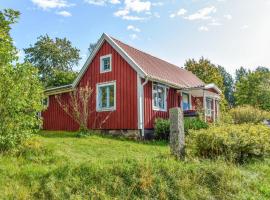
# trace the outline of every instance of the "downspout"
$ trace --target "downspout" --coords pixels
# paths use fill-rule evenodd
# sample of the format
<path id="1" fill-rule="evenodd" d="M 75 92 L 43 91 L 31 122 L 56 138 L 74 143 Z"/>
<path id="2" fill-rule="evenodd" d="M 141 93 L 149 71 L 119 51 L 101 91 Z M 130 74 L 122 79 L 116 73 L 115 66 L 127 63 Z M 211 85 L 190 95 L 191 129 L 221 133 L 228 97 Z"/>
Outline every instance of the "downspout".
<path id="1" fill-rule="evenodd" d="M 141 103 L 140 101 L 141 105 L 141 134 L 143 139 L 144 137 L 144 87 L 148 82 L 148 78 L 147 76 L 145 80 L 141 85 L 140 89 Z"/>

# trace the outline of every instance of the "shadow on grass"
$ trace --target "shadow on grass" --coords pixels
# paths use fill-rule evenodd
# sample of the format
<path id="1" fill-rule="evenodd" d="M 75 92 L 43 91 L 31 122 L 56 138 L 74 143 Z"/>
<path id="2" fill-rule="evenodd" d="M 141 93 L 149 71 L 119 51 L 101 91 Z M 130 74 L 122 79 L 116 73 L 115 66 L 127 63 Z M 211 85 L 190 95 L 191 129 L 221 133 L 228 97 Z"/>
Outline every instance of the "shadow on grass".
<path id="1" fill-rule="evenodd" d="M 77 138 L 77 132 L 73 132 L 61 131 L 41 131 L 37 134 L 39 135 L 46 138 Z"/>
<path id="2" fill-rule="evenodd" d="M 131 139 L 121 136 L 116 136 L 98 133 L 94 133 L 89 136 L 83 137 L 78 137 L 78 132 L 59 131 L 41 131 L 37 134 L 39 135 L 46 138 L 66 138 L 83 139 L 94 136 L 101 138 L 114 140 L 121 141 L 125 141 L 130 142 L 135 144 L 139 144 L 155 146 L 166 146 L 168 145 L 168 141 L 162 140 L 137 140 Z"/>

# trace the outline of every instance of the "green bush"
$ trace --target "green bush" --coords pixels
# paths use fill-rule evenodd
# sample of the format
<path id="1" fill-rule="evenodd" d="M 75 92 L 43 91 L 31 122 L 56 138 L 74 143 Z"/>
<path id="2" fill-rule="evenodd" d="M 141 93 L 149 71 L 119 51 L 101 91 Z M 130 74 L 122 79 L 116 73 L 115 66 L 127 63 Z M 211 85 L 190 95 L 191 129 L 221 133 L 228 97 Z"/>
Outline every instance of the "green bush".
<path id="1" fill-rule="evenodd" d="M 195 130 L 204 129 L 208 128 L 208 124 L 207 123 L 203 121 L 198 118 L 184 118 L 184 125 L 185 133 L 188 134 L 189 130 Z"/>
<path id="2" fill-rule="evenodd" d="M 243 125 L 225 125 L 216 127 L 212 127 L 206 130 L 200 130 L 195 132 L 195 134 L 190 134 L 187 138 L 186 148 L 189 156 L 192 156 L 206 158 L 215 159 L 219 157 L 224 157 L 226 160 L 231 161 L 238 163 L 242 163 L 250 160 L 254 158 L 263 158 L 269 154 L 270 150 L 270 130 L 268 126 L 262 125 L 245 124 Z"/>
<path id="3" fill-rule="evenodd" d="M 241 106 L 234 108 L 230 110 L 230 114 L 232 117 L 234 123 L 237 124 L 249 123 L 253 123 L 257 124 L 262 122 L 262 121 L 266 119 L 270 119 L 270 113 L 253 107 L 248 105 L 244 105 L 246 106 Z"/>
<path id="4" fill-rule="evenodd" d="M 170 131 L 170 121 L 167 119 L 158 118 L 155 120 L 154 129 L 154 134 L 156 139 L 164 139 L 168 140 Z"/>
<path id="5" fill-rule="evenodd" d="M 38 79 L 37 70 L 29 64 L 25 63 L 26 64 L 17 64 L 16 66 L 8 65 L 0 67 L 0 136 L 0 151 L 6 151 L 12 148 L 16 147 L 20 144 L 32 134 L 36 132 L 39 127 L 40 121 L 37 117 L 37 113 L 42 110 L 42 105 L 41 101 L 43 97 L 43 89 L 41 84 Z"/>

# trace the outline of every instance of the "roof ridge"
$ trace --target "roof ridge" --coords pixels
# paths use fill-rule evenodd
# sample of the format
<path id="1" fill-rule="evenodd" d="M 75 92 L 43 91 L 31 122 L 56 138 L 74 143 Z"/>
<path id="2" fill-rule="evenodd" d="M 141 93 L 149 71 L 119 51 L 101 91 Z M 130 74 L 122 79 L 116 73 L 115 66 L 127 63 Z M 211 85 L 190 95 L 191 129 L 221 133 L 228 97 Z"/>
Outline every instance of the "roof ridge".
<path id="1" fill-rule="evenodd" d="M 125 45 L 135 50 L 147 55 L 159 60 L 160 60 L 167 63 L 176 68 L 184 71 L 191 72 L 181 67 L 171 63 L 163 59 L 156 57 L 158 56 L 151 55 L 151 54 L 144 51 L 136 48 L 124 42 L 122 42 L 122 41 L 111 36 L 109 37 L 113 39 L 114 40 L 118 40 L 116 41 L 120 42 Z"/>

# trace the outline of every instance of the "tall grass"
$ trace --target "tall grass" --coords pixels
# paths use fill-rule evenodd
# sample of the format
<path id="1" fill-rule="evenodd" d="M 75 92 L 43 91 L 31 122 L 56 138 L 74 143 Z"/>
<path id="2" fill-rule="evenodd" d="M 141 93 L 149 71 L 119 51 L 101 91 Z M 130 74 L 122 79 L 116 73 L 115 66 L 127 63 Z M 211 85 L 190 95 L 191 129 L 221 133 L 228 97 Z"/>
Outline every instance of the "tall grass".
<path id="1" fill-rule="evenodd" d="M 177 161 L 170 156 L 168 147 L 164 144 L 152 143 L 145 144 L 137 142 L 118 140 L 104 137 L 92 136 L 85 138 L 73 138 L 72 134 L 65 137 L 53 137 L 49 135 L 45 137 L 39 137 L 36 143 L 41 142 L 41 146 L 35 150 L 36 144 L 28 145 L 22 153 L 0 156 L 0 199 L 266 199 L 270 198 L 270 192 L 267 186 L 270 184 L 270 177 L 269 160 L 241 166 L 230 164 L 220 160 L 214 161 Z"/>

